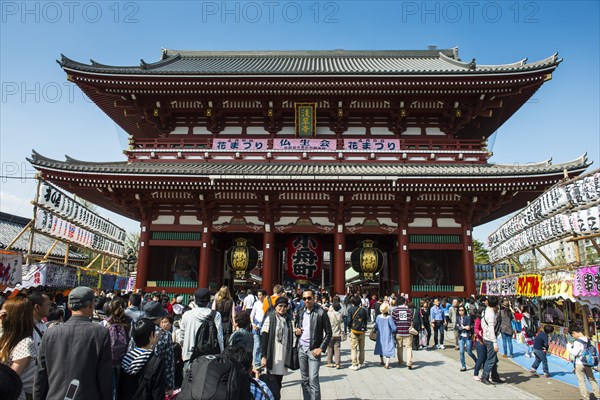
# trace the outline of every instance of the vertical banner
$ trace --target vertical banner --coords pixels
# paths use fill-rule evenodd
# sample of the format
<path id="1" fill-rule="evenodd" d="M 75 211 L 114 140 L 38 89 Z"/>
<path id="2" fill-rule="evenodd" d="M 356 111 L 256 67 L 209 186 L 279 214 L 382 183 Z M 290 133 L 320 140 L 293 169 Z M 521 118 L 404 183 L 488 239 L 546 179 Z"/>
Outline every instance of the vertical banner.
<path id="1" fill-rule="evenodd" d="M 0 250 L 0 290 L 4 290 L 8 287 L 13 287 L 22 282 L 22 254 L 19 252 L 15 252 L 3 250 Z"/>
<path id="2" fill-rule="evenodd" d="M 303 138 L 313 138 L 316 134 L 316 103 L 295 103 L 295 131 L 296 137 Z"/>
<path id="3" fill-rule="evenodd" d="M 46 286 L 46 280 L 49 263 L 43 263 L 39 264 L 34 264 L 28 265 L 23 267 L 23 280 L 22 285 L 24 288 L 28 288 L 42 286 Z"/>

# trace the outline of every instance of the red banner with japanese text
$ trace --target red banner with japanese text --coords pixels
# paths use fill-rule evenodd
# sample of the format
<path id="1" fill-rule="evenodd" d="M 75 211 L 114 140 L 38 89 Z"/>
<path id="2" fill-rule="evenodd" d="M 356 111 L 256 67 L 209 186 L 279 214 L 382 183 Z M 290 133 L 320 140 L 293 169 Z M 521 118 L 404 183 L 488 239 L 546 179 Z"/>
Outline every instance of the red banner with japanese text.
<path id="1" fill-rule="evenodd" d="M 537 297 L 541 296 L 541 276 L 537 274 L 519 275 L 517 282 L 517 295 L 528 297 Z"/>
<path id="2" fill-rule="evenodd" d="M 300 235 L 290 238 L 287 244 L 287 270 L 288 274 L 292 279 L 299 280 L 311 280 L 315 279 L 319 276 L 322 266 L 323 253 L 321 241 L 317 238 L 309 235 Z"/>

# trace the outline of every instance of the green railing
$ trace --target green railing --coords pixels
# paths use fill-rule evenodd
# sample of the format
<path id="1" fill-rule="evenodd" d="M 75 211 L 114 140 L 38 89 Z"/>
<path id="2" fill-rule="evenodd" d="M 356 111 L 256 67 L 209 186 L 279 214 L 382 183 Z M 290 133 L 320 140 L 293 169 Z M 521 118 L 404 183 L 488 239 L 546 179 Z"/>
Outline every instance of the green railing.
<path id="1" fill-rule="evenodd" d="M 464 292 L 464 286 L 446 285 L 411 285 L 411 291 L 416 292 Z"/>
<path id="2" fill-rule="evenodd" d="M 197 241 L 201 241 L 201 232 L 166 232 L 158 231 L 156 232 L 152 232 L 152 240 L 166 240 Z"/>
<path id="3" fill-rule="evenodd" d="M 460 235 L 447 235 L 441 234 L 437 235 L 429 234 L 409 234 L 409 243 L 416 244 L 461 244 L 461 239 Z"/>
<path id="4" fill-rule="evenodd" d="M 165 281 L 161 280 L 159 281 L 149 281 L 147 286 L 151 286 L 151 282 L 152 284 L 153 282 L 155 287 L 168 288 L 194 288 L 198 287 L 198 283 L 197 282 L 185 281 Z"/>

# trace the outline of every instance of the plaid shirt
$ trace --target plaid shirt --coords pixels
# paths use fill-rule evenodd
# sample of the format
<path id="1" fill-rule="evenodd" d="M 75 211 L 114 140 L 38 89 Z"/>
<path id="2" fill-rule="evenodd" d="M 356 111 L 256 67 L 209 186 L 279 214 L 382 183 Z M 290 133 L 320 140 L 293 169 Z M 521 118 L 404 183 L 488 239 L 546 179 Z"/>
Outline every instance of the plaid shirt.
<path id="1" fill-rule="evenodd" d="M 250 386 L 250 394 L 254 400 L 274 400 L 274 396 L 268 387 L 266 383 L 258 379 L 252 378 Z"/>

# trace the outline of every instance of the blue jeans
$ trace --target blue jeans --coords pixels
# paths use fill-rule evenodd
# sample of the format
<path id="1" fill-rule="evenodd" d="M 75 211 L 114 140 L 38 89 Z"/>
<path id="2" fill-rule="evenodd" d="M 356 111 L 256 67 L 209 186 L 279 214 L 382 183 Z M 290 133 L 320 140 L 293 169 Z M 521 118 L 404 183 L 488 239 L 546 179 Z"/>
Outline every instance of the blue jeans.
<path id="1" fill-rule="evenodd" d="M 508 356 L 513 356 L 513 351 L 512 334 L 507 334 L 503 332 L 501 334 L 502 338 L 504 354 Z M 507 350 L 508 347 L 509 353 Z"/>
<path id="2" fill-rule="evenodd" d="M 302 383 L 303 399 L 320 400 L 321 398 L 319 378 L 319 373 L 321 356 L 317 357 L 313 356 L 312 350 L 299 344 L 298 351 Z"/>
<path id="3" fill-rule="evenodd" d="M 259 367 L 260 367 L 261 362 L 260 345 L 261 341 L 261 337 L 258 333 L 253 333 L 253 337 L 254 341 L 253 346 L 253 354 L 254 366 L 258 368 Z"/>
<path id="4" fill-rule="evenodd" d="M 347 334 L 350 321 L 350 316 L 343 316 L 344 332 L 344 334 Z"/>
<path id="5" fill-rule="evenodd" d="M 477 362 L 477 358 L 475 356 L 472 351 L 472 343 L 471 338 L 467 337 L 460 337 L 459 335 L 458 339 L 459 343 L 460 355 L 460 359 L 462 367 L 462 368 L 466 368 L 465 357 L 465 350 L 468 355 L 472 358 L 475 363 Z"/>
<path id="6" fill-rule="evenodd" d="M 475 346 L 477 354 L 477 360 L 474 369 L 474 376 L 478 376 L 480 370 L 483 366 L 486 360 L 487 356 L 487 350 L 486 346 L 482 343 L 476 340 L 475 345 Z"/>
<path id="7" fill-rule="evenodd" d="M 498 360 L 496 351 L 494 349 L 494 342 L 483 340 L 487 351 L 486 360 L 484 366 L 484 370 L 482 375 L 482 379 L 488 379 L 491 373 L 492 380 L 499 380 L 500 378 L 497 370 L 497 366 Z"/>
<path id="8" fill-rule="evenodd" d="M 113 364 L 112 369 L 113 395 L 113 400 L 117 400 L 118 391 L 118 387 L 120 372 L 120 365 L 114 365 Z"/>
<path id="9" fill-rule="evenodd" d="M 531 368 L 533 370 L 537 370 L 538 366 L 539 368 L 540 363 L 542 364 L 543 372 L 548 375 L 549 371 L 547 357 L 546 353 L 542 350 L 533 349 L 533 353 L 535 357 L 534 363 L 533 364 Z"/>

